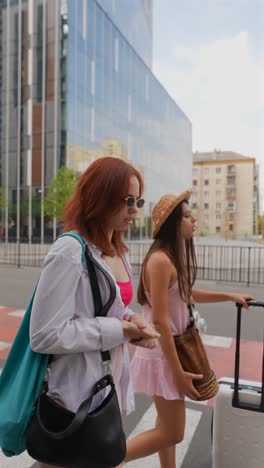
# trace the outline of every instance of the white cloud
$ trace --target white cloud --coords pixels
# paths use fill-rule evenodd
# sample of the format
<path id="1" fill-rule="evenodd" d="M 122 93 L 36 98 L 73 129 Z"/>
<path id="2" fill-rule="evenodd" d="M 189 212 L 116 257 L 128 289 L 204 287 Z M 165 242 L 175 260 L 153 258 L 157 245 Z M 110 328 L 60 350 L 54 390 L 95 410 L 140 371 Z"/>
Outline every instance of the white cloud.
<path id="1" fill-rule="evenodd" d="M 264 166 L 264 61 L 256 62 L 251 53 L 249 45 L 249 39 L 246 31 L 226 40 L 217 40 L 209 44 L 190 48 L 182 47 L 169 48 L 169 55 L 157 58 L 153 68 L 156 75 L 182 109 L 191 119 L 193 126 L 193 150 L 209 151 L 215 148 L 238 151 L 245 155 L 254 156 Z"/>

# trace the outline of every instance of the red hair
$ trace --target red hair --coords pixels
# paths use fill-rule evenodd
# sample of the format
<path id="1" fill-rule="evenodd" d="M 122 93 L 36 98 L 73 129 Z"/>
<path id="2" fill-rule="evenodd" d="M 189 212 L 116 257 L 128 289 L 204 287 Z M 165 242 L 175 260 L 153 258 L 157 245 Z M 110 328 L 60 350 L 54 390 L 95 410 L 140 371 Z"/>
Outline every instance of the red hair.
<path id="1" fill-rule="evenodd" d="M 74 193 L 66 204 L 64 210 L 63 219 L 64 231 L 74 230 L 86 238 L 90 240 L 106 255 L 113 255 L 114 251 L 105 232 L 105 226 L 108 218 L 122 208 L 123 204 L 123 199 L 127 197 L 129 188 L 130 179 L 133 175 L 138 179 L 141 197 L 143 190 L 143 180 L 139 171 L 130 164 L 121 159 L 112 157 L 104 157 L 96 160 L 91 164 L 81 176 L 78 181 L 77 187 Z M 122 232 L 114 231 L 113 238 L 113 242 L 118 252 L 121 254 L 125 252 L 127 248 L 124 242 Z"/>

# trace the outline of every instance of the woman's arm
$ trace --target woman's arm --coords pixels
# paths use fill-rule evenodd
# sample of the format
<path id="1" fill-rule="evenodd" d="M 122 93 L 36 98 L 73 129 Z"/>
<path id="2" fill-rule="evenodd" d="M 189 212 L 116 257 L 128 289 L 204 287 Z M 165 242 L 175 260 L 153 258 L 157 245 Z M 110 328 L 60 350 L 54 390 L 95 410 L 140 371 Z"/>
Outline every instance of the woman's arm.
<path id="1" fill-rule="evenodd" d="M 248 307 L 246 300 L 254 300 L 254 298 L 248 294 L 244 294 L 224 292 L 216 292 L 210 291 L 200 290 L 194 289 L 196 290 L 192 290 L 192 296 L 195 303 L 205 303 L 222 302 L 227 301 L 238 302 L 242 304 L 247 310 Z"/>
<path id="2" fill-rule="evenodd" d="M 106 351 L 113 348 L 124 342 L 125 338 L 136 339 L 146 335 L 143 330 L 139 329 L 135 324 L 120 320 L 114 317 L 93 317 L 94 313 L 93 297 L 88 276 L 87 280 L 87 289 L 88 307 L 92 309 L 87 311 L 87 317 L 78 315 L 75 302 L 78 285 L 81 280 L 83 269 L 81 261 L 81 247 L 73 238 L 64 238 L 57 241 L 46 258 L 37 288 L 32 309 L 30 325 L 30 340 L 33 351 L 50 354 L 67 354 L 98 350 Z"/>
<path id="3" fill-rule="evenodd" d="M 110 349 L 124 342 L 124 336 L 121 321 L 114 317 L 88 317 L 78 316 L 75 303 L 76 295 L 76 291 L 82 274 L 81 253 L 80 248 L 80 263 L 73 262 L 71 254 L 66 257 L 57 253 L 55 255 L 51 254 L 47 256 L 45 262 L 36 291 L 32 309 L 30 327 L 30 337 L 32 349 L 37 352 L 52 354 L 60 354 L 84 352 L 90 350 L 105 350 Z M 87 295 L 90 296 L 89 300 L 89 304 L 92 310 L 91 316 L 93 315 L 93 301 L 89 281 L 87 277 Z"/>
<path id="4" fill-rule="evenodd" d="M 149 288 L 151 297 L 152 311 L 152 318 L 156 329 L 160 334 L 160 344 L 165 357 L 168 362 L 173 374 L 175 382 L 181 393 L 185 394 L 195 400 L 199 395 L 193 386 L 192 381 L 193 378 L 202 378 L 199 376 L 184 372 L 179 360 L 169 323 L 168 310 L 168 289 L 174 270 L 170 261 L 164 252 L 154 252 L 148 261 L 146 268 L 146 272 L 149 280 Z"/>

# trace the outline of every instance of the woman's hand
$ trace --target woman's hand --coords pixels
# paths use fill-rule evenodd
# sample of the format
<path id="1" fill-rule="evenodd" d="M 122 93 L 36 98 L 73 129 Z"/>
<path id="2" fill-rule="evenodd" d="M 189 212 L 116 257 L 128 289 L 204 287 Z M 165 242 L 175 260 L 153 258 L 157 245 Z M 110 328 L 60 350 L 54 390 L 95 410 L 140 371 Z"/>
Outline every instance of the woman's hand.
<path id="1" fill-rule="evenodd" d="M 159 334 L 149 325 L 145 323 L 145 325 L 138 326 L 138 324 L 131 321 L 122 320 L 122 325 L 124 337 L 129 338 L 131 341 L 138 340 L 138 344 L 140 340 L 153 340 L 159 337 Z M 148 342 L 146 341 L 145 345 Z M 143 341 L 142 342 L 141 347 L 143 343 Z M 143 347 L 147 347 L 149 346 L 145 346 Z"/>
<path id="2" fill-rule="evenodd" d="M 176 385 L 179 390 L 179 393 L 182 394 L 186 395 L 189 399 L 194 400 L 198 400 L 196 399 L 200 397 L 200 395 L 193 385 L 193 379 L 197 380 L 202 379 L 203 375 L 199 374 L 195 374 L 183 371 L 183 372 L 179 377 L 179 375 L 174 378 L 175 382 Z"/>
<path id="3" fill-rule="evenodd" d="M 140 330 L 144 331 L 145 335 L 146 335 L 150 338 L 158 338 L 161 336 L 160 335 L 151 324 L 150 324 L 142 317 L 136 314 L 135 314 L 131 316 L 130 321 L 132 323 L 136 324 Z"/>
<path id="4" fill-rule="evenodd" d="M 247 309 L 249 308 L 247 301 L 255 301 L 256 299 L 251 296 L 247 294 L 231 293 L 227 293 L 227 297 L 228 296 L 230 301 L 235 302 L 241 303 L 243 307 Z"/>
<path id="5" fill-rule="evenodd" d="M 137 325 L 139 329 L 144 331 L 145 333 L 149 334 L 149 338 L 143 338 L 131 340 L 130 343 L 137 346 L 145 348 L 152 349 L 156 346 L 156 339 L 160 337 L 160 334 L 156 331 L 152 325 L 147 323 L 144 318 L 136 314 L 135 314 L 131 316 L 130 321 L 131 322 Z"/>
<path id="6" fill-rule="evenodd" d="M 139 338 L 141 339 L 132 340 L 131 339 L 130 344 L 134 344 L 133 345 L 149 349 L 152 349 L 156 347 L 156 343 L 157 339 L 153 338 Z"/>

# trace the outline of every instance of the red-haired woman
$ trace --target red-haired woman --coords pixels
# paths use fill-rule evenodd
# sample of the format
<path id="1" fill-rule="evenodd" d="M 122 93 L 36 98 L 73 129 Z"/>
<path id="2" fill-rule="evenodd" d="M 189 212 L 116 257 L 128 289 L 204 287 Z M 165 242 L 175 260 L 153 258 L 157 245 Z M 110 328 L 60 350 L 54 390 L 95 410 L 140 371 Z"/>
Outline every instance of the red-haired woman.
<path id="1" fill-rule="evenodd" d="M 82 263 L 82 247 L 76 239 L 68 236 L 61 237 L 52 245 L 46 258 L 34 300 L 31 319 L 30 336 L 33 351 L 54 355 L 48 383 L 49 387 L 48 396 L 56 402 L 71 411 L 76 412 L 82 402 L 89 396 L 96 381 L 106 374 L 101 357 L 101 351 L 110 350 L 113 374 L 121 409 L 129 411 L 134 410 L 134 398 L 131 382 L 127 341 L 135 340 L 135 344 L 151 348 L 155 345 L 156 331 L 128 308 L 133 296 L 130 265 L 123 234 L 133 222 L 138 210 L 145 203 L 142 198 L 143 182 L 140 173 L 131 165 L 120 159 L 105 156 L 93 162 L 80 178 L 75 192 L 65 207 L 63 222 L 65 231 L 74 231 L 80 234 L 87 242 L 93 257 L 114 280 L 116 289 L 116 297 L 106 317 L 94 317 L 93 298 L 86 267 Z M 109 288 L 104 276 L 98 271 L 98 279 L 103 305 L 107 302 L 109 295 Z M 91 412 L 99 403 L 95 402 L 90 409 Z M 53 465 L 40 464 L 43 467 Z"/>

